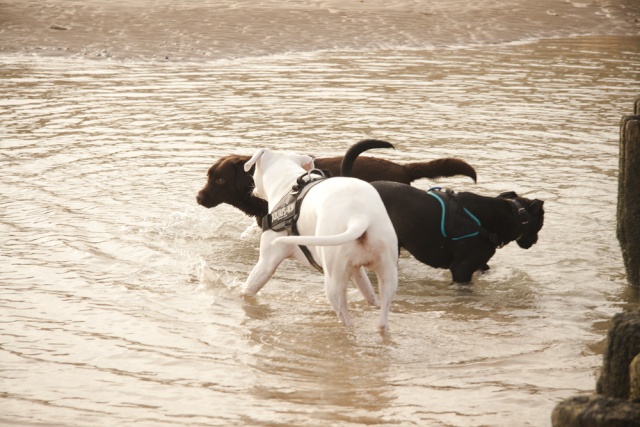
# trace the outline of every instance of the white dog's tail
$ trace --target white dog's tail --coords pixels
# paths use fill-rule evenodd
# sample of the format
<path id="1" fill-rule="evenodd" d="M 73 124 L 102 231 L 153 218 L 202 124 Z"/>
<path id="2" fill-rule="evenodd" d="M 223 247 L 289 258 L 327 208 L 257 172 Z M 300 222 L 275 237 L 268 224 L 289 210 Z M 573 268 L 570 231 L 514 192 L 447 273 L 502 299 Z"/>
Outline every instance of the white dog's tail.
<path id="1" fill-rule="evenodd" d="M 277 238 L 271 243 L 275 244 L 292 244 L 299 245 L 322 246 L 336 246 L 345 244 L 354 241 L 362 236 L 370 225 L 369 217 L 357 215 L 350 219 L 347 226 L 347 230 L 342 233 L 336 235 L 322 236 L 285 236 Z"/>

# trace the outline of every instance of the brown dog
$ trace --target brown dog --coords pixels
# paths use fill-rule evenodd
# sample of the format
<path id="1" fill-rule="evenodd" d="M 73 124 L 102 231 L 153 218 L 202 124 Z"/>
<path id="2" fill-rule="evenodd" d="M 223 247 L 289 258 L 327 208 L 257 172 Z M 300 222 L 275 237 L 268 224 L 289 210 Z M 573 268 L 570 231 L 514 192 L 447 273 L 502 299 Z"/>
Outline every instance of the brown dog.
<path id="1" fill-rule="evenodd" d="M 258 225 L 263 216 L 268 214 L 267 202 L 254 196 L 252 192 L 254 187 L 253 176 L 253 168 L 248 172 L 244 172 L 244 164 L 249 160 L 251 156 L 230 155 L 222 158 L 212 165 L 207 174 L 208 178 L 207 184 L 199 191 L 196 198 L 198 203 L 207 208 L 211 208 L 223 203 L 229 204 L 239 209 L 248 215 L 257 217 Z M 369 157 L 359 157 L 353 166 L 351 176 L 370 182 L 382 180 L 409 184 L 413 181 L 422 178 L 432 179 L 460 175 L 467 176 L 476 181 L 476 173 L 473 167 L 461 159 L 451 158 L 445 158 L 424 162 L 414 162 L 406 164 L 398 164 L 384 159 Z M 332 157 L 330 158 L 317 158 L 314 162 L 316 168 L 327 170 L 334 176 L 340 176 L 340 167 L 343 157 Z"/>

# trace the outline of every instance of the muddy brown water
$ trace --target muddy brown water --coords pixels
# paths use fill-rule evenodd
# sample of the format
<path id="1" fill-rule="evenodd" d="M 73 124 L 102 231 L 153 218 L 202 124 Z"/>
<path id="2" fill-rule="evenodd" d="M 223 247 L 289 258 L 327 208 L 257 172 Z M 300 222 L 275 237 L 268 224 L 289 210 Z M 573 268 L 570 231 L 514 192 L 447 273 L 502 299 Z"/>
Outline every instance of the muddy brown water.
<path id="1" fill-rule="evenodd" d="M 442 45 L 418 46 L 415 38 L 395 46 L 370 45 L 352 38 L 350 46 L 315 48 L 339 39 L 326 34 L 302 50 L 294 37 L 265 56 L 257 47 L 233 58 L 233 45 L 215 59 L 161 60 L 116 52 L 110 60 L 75 48 L 52 55 L 42 40 L 0 53 L 1 111 L 0 192 L 0 307 L 0 424 L 20 426 L 246 426 L 291 425 L 550 426 L 550 411 L 561 398 L 594 390 L 608 321 L 615 312 L 638 306 L 639 295 L 627 286 L 615 232 L 618 124 L 640 91 L 640 37 L 632 29 L 623 34 L 558 34 L 552 24 L 525 38 L 495 42 L 501 28 L 463 44 L 434 30 Z M 476 166 L 479 183 L 462 178 L 442 179 L 436 184 L 492 196 L 508 190 L 545 201 L 546 218 L 539 242 L 528 251 L 510 243 L 491 259 L 491 270 L 466 287 L 452 285 L 449 272 L 424 266 L 402 252 L 399 264 L 399 290 L 392 306 L 389 334 L 382 336 L 375 329 L 376 314 L 353 287 L 348 295 L 355 327 L 341 327 L 324 296 L 321 275 L 292 261 L 285 262 L 253 302 L 240 298 L 239 289 L 257 259 L 258 237 L 250 219 L 228 205 L 208 210 L 196 205 L 195 194 L 204 185 L 206 169 L 219 157 L 232 153 L 250 154 L 261 146 L 324 156 L 342 154 L 351 143 L 369 136 L 394 142 L 397 150 L 374 153 L 399 162 L 457 156 Z M 329 11 L 301 16 L 321 22 Z M 192 3 L 185 1 L 176 6 L 185 15 Z M 426 189 L 434 183 L 423 179 L 414 185 Z"/>

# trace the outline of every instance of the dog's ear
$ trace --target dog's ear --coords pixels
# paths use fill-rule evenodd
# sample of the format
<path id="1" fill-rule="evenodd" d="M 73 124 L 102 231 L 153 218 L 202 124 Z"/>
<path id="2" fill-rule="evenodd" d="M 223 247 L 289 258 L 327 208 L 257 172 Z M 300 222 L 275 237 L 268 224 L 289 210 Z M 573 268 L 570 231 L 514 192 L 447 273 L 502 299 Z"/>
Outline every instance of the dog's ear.
<path id="1" fill-rule="evenodd" d="M 258 160 L 268 149 L 264 148 L 263 148 L 261 149 L 260 149 L 245 163 L 244 168 L 245 172 L 249 172 Z"/>
<path id="2" fill-rule="evenodd" d="M 235 165 L 236 171 L 236 188 L 242 193 L 248 192 L 254 187 L 254 183 L 252 175 L 255 168 L 255 165 L 248 171 L 244 171 L 244 165 L 240 159 Z"/>
<path id="3" fill-rule="evenodd" d="M 252 176 L 254 174 L 255 170 L 255 165 L 252 166 L 248 169 L 250 170 L 245 170 L 245 168 L 246 162 L 242 163 L 239 163 L 237 166 L 239 170 L 239 172 L 245 172 Z"/>
<path id="4" fill-rule="evenodd" d="M 545 202 L 538 199 L 534 199 L 531 204 L 530 207 L 531 213 L 533 214 L 537 214 L 542 210 L 544 203 Z"/>
<path id="5" fill-rule="evenodd" d="M 518 197 L 518 196 L 515 192 L 511 191 L 509 192 L 504 192 L 499 195 L 499 197 L 507 199 L 514 199 Z"/>
<path id="6" fill-rule="evenodd" d="M 301 166 L 307 171 L 307 172 L 314 168 L 314 160 L 313 158 L 309 156 L 304 156 L 308 158 L 308 161 Z"/>
<path id="7" fill-rule="evenodd" d="M 306 155 L 301 155 L 296 154 L 292 155 L 293 160 L 301 166 L 307 172 L 314 168 L 314 158 L 310 156 Z"/>

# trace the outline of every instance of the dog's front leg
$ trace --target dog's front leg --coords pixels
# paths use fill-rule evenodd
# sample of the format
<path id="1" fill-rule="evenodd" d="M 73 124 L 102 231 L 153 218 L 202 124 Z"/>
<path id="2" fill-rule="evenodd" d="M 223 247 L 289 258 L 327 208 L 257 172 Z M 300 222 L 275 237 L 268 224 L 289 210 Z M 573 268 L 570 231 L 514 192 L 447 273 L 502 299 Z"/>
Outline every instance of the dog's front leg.
<path id="1" fill-rule="evenodd" d="M 261 289 L 272 276 L 277 268 L 284 259 L 291 255 L 292 249 L 290 245 L 280 244 L 272 246 L 271 242 L 282 233 L 277 233 L 269 230 L 264 232 L 261 236 L 260 251 L 259 260 L 252 270 L 243 287 L 242 294 L 249 296 L 253 296 Z"/>
<path id="2" fill-rule="evenodd" d="M 450 266 L 450 270 L 452 274 L 453 283 L 464 284 L 469 284 L 472 282 L 473 274 L 477 271 L 485 271 L 489 270 L 488 262 L 495 252 L 495 250 L 487 251 L 475 249 L 475 253 L 461 253 L 460 257 L 456 257 Z"/>
<path id="3" fill-rule="evenodd" d="M 452 274 L 452 279 L 454 283 L 463 284 L 470 284 L 472 280 L 473 273 L 476 272 L 474 268 L 465 263 L 455 263 L 455 262 L 451 265 L 450 270 Z"/>
<path id="4" fill-rule="evenodd" d="M 352 279 L 355 283 L 362 294 L 370 305 L 380 308 L 380 305 L 377 298 L 374 290 L 368 276 L 367 275 L 364 268 L 361 267 L 352 273 Z"/>
<path id="5" fill-rule="evenodd" d="M 273 266 L 261 259 L 260 259 L 252 270 L 243 287 L 242 293 L 246 296 L 254 296 L 266 283 L 274 273 L 278 265 Z"/>

